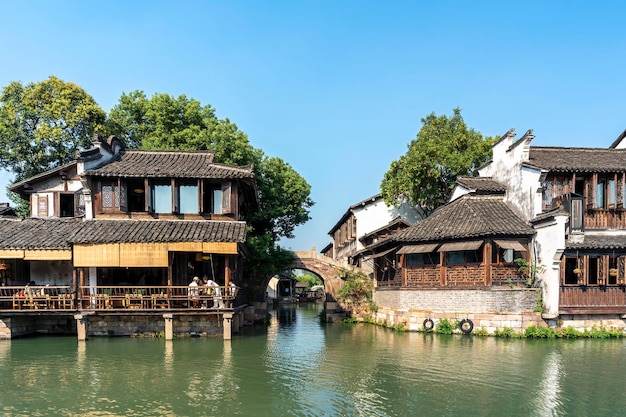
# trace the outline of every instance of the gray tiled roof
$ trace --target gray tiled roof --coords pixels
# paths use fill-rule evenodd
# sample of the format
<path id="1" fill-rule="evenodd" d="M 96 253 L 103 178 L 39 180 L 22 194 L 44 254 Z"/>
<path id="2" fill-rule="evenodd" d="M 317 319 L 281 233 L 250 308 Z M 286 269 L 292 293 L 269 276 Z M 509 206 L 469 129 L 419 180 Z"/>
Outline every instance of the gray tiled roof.
<path id="1" fill-rule="evenodd" d="M 182 221 L 178 220 L 96 220 L 85 220 L 72 239 L 74 243 L 103 243 L 124 242 L 128 243 L 155 242 L 244 242 L 246 222 L 225 221 L 189 220 Z"/>
<path id="2" fill-rule="evenodd" d="M 479 192 L 506 192 L 507 186 L 495 180 L 490 177 L 480 177 L 458 176 L 456 182 L 461 186 L 471 190 L 475 190 Z"/>
<path id="3" fill-rule="evenodd" d="M 66 250 L 71 249 L 70 240 L 81 225 L 82 220 L 78 219 L 46 219 L 40 218 L 10 219 L 4 218 L 0 220 L 0 249 L 27 249 L 34 250 L 38 249 L 59 250 Z"/>
<path id="4" fill-rule="evenodd" d="M 213 163 L 214 153 L 206 151 L 126 151 L 121 155 L 119 160 L 107 164 L 99 168 L 88 170 L 85 174 L 94 176 L 117 177 L 164 178 L 164 177 L 183 178 L 224 179 L 251 178 L 254 176 L 251 166 L 242 167 Z"/>
<path id="5" fill-rule="evenodd" d="M 527 164 L 536 167 L 555 172 L 626 172 L 626 149 L 575 148 L 541 147 L 531 147 Z"/>
<path id="6" fill-rule="evenodd" d="M 626 248 L 626 235 L 593 235 L 585 234 L 583 242 L 580 243 L 566 242 L 566 249 L 622 249 Z"/>
<path id="7" fill-rule="evenodd" d="M 246 233 L 246 222 L 194 220 L 175 221 L 161 220 L 97 220 L 34 218 L 16 220 L 10 219 L 0 219 L 0 249 L 71 249 L 71 243 L 104 243 L 123 242 L 128 243 L 169 242 L 244 242 Z"/>
<path id="8" fill-rule="evenodd" d="M 434 211 L 430 216 L 414 225 L 389 237 L 388 242 L 420 242 L 448 240 L 493 236 L 530 236 L 535 234 L 534 229 L 516 213 L 512 207 L 499 196 L 476 196 L 466 195 L 443 206 Z"/>

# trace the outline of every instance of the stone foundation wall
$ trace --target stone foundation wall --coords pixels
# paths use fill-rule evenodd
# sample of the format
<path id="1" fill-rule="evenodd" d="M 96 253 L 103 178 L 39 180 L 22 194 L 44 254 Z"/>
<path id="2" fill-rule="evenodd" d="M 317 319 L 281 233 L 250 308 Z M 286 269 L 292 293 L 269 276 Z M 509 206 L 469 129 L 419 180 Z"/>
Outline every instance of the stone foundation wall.
<path id="1" fill-rule="evenodd" d="M 516 289 L 504 288 L 481 290 L 451 290 L 437 289 L 421 290 L 398 288 L 378 288 L 373 295 L 379 310 L 371 316 L 374 321 L 389 327 L 402 326 L 411 331 L 423 331 L 425 319 L 431 319 L 436 327 L 438 321 L 444 318 L 452 322 L 468 319 L 472 321 L 475 332 L 478 328 L 491 334 L 506 327 L 517 333 L 522 333 L 528 326 L 560 328 L 572 327 L 581 332 L 592 328 L 612 330 L 626 330 L 626 320 L 618 314 L 561 315 L 555 319 L 543 319 L 540 313 L 532 311 L 537 307 L 540 293 L 537 289 Z"/>
<path id="2" fill-rule="evenodd" d="M 0 339 L 11 339 L 36 334 L 72 335 L 76 333 L 76 322 L 73 317 L 67 316 L 15 316 L 11 317 L 0 318 Z"/>
<path id="3" fill-rule="evenodd" d="M 157 337 L 163 335 L 165 330 L 165 322 L 164 318 L 152 315 L 140 316 L 127 315 L 121 316 L 105 316 L 87 316 L 87 337 L 106 336 L 128 336 L 143 335 Z M 204 316 L 194 315 L 185 316 L 187 315 L 178 316 L 174 315 L 173 320 L 173 334 L 179 336 L 214 335 L 223 336 L 223 317 L 220 315 L 210 315 Z"/>

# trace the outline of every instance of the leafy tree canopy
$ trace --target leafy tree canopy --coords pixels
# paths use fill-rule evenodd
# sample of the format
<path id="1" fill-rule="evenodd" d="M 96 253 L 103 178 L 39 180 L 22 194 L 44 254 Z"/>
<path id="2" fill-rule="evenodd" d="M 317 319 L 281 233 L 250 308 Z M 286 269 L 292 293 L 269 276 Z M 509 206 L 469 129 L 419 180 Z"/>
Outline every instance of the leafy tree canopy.
<path id="1" fill-rule="evenodd" d="M 72 161 L 78 148 L 89 147 L 94 133 L 101 129 L 105 119 L 105 112 L 100 108 L 92 97 L 76 84 L 66 82 L 52 76 L 41 82 L 23 85 L 19 82 L 12 82 L 3 88 L 0 97 L 0 167 L 12 171 L 18 180 L 32 176 Z"/>
<path id="2" fill-rule="evenodd" d="M 382 181 L 381 188 L 384 200 L 387 204 L 396 206 L 403 202 L 407 202 L 427 215 L 448 201 L 457 176 L 472 175 L 478 167 L 490 157 L 494 138 L 488 137 L 484 138 L 482 134 L 467 126 L 462 118 L 460 108 L 455 108 L 451 117 L 445 115 L 437 116 L 433 113 L 422 119 L 422 126 L 415 139 L 409 143 L 407 153 L 391 164 Z"/>

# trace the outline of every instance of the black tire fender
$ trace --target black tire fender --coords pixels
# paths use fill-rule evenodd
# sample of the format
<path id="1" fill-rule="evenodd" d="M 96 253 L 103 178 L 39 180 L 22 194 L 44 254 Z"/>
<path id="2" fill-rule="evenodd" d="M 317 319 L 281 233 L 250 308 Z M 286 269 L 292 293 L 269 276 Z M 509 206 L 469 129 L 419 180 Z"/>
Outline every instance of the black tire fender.
<path id="1" fill-rule="evenodd" d="M 432 319 L 428 318 L 426 319 L 425 319 L 423 323 L 423 327 L 427 330 L 432 330 L 434 327 L 434 323 Z"/>
<path id="2" fill-rule="evenodd" d="M 470 319 L 464 319 L 460 321 L 459 326 L 460 330 L 465 334 L 468 334 L 472 332 L 474 326 L 473 323 Z"/>

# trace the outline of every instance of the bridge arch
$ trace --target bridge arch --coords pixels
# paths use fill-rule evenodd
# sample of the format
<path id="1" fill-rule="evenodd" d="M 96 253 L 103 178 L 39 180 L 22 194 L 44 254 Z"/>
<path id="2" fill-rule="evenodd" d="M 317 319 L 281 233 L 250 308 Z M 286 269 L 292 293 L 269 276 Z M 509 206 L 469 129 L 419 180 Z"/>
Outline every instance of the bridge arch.
<path id="1" fill-rule="evenodd" d="M 293 251 L 294 258 L 292 262 L 285 268 L 286 270 L 297 269 L 309 271 L 317 275 L 323 280 L 324 284 L 325 293 L 335 300 L 338 291 L 344 283 L 343 279 L 339 275 L 339 269 L 353 269 L 355 268 L 344 263 L 318 253 L 314 250 L 308 251 Z"/>

